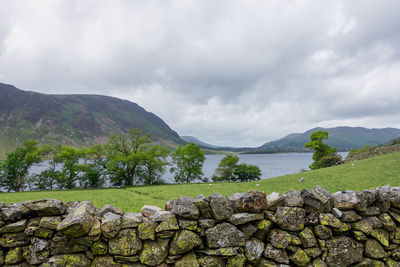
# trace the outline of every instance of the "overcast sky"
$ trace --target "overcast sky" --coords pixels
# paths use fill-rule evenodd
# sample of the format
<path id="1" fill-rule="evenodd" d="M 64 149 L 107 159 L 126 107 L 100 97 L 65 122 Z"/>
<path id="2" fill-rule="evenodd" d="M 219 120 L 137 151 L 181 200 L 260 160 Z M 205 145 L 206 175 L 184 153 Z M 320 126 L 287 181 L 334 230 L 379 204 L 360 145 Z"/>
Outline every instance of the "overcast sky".
<path id="1" fill-rule="evenodd" d="M 330 127 L 342 125 L 371 127 L 400 127 L 400 0 L 327 1 L 321 0 L 225 0 L 127 1 L 42 0 L 38 1 L 0 0 L 0 82 L 12 84 L 22 89 L 48 93 L 67 94 L 72 93 L 105 94 L 133 101 L 162 118 L 169 126 L 181 135 L 193 135 L 201 140 L 215 145 L 256 146 L 294 132 L 301 132 L 317 126 Z"/>

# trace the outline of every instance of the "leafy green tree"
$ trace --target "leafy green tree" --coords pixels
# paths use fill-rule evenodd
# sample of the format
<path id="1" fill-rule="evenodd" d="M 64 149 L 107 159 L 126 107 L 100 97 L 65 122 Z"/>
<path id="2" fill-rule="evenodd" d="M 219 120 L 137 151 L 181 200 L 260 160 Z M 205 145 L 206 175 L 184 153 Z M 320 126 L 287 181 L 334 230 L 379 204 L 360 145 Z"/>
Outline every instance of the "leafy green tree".
<path id="1" fill-rule="evenodd" d="M 26 184 L 27 180 L 28 171 L 31 166 L 42 161 L 44 157 L 50 150 L 50 146 L 46 145 L 39 146 L 38 141 L 34 140 L 28 140 L 23 142 L 22 146 L 17 147 L 14 151 L 11 152 L 6 155 L 6 160 L 2 164 L 2 169 L 0 180 L 0 184 L 8 191 L 13 191 L 18 192 L 23 190 Z"/>
<path id="2" fill-rule="evenodd" d="M 81 186 L 85 188 L 97 188 L 102 187 L 106 179 L 107 171 L 107 164 L 108 162 L 106 156 L 106 149 L 104 145 L 96 144 L 90 147 L 82 149 L 84 153 L 85 162 L 82 165 L 82 171 L 83 173 L 80 182 Z"/>
<path id="3" fill-rule="evenodd" d="M 215 174 L 212 178 L 214 182 L 230 181 L 234 181 L 235 177 L 234 173 L 237 167 L 238 167 L 239 157 L 236 155 L 231 154 L 227 154 L 224 158 L 223 157 L 215 170 Z"/>
<path id="4" fill-rule="evenodd" d="M 57 183 L 61 189 L 65 188 L 67 189 L 71 189 L 75 187 L 75 183 L 80 177 L 80 173 L 83 169 L 83 165 L 82 163 L 85 154 L 83 150 L 65 145 L 66 146 L 60 146 L 58 147 L 53 159 L 56 163 L 61 165 L 61 169 L 59 174 Z"/>
<path id="5" fill-rule="evenodd" d="M 128 134 L 112 135 L 107 145 L 107 169 L 110 175 L 111 181 L 116 185 L 130 186 L 138 183 L 138 175 L 140 164 L 145 157 L 147 148 L 151 142 L 149 134 L 143 135 L 141 129 L 129 129 Z"/>
<path id="6" fill-rule="evenodd" d="M 242 182 L 246 182 L 250 181 L 259 180 L 261 179 L 261 172 L 260 168 L 256 165 L 252 165 L 244 163 L 238 165 L 237 166 L 234 171 L 235 179 L 236 180 Z"/>
<path id="7" fill-rule="evenodd" d="M 176 151 L 172 152 L 172 162 L 173 166 L 170 170 L 171 172 L 175 172 L 175 182 L 180 183 L 184 182 L 188 183 L 197 179 L 201 179 L 203 174 L 202 170 L 205 159 L 204 153 L 199 146 L 193 143 L 190 143 L 184 146 L 179 145 Z"/>
<path id="8" fill-rule="evenodd" d="M 33 189 L 40 190 L 53 190 L 57 183 L 60 179 L 60 172 L 57 168 L 57 163 L 52 160 L 50 160 L 49 162 L 48 160 L 49 167 L 38 174 L 32 176 L 32 179 Z"/>
<path id="9" fill-rule="evenodd" d="M 164 146 L 158 145 L 153 146 L 145 153 L 141 163 L 139 172 L 139 176 L 144 185 L 166 183 L 162 179 L 162 175 L 165 173 L 168 162 L 166 159 L 169 153 L 168 149 Z"/>
<path id="10" fill-rule="evenodd" d="M 307 142 L 304 146 L 314 151 L 313 158 L 314 162 L 309 166 L 312 170 L 339 164 L 341 161 L 341 156 L 337 154 L 337 148 L 332 148 L 328 145 L 323 143 L 323 139 L 328 139 L 328 132 L 319 130 L 315 132 L 310 135 L 310 142 Z"/>

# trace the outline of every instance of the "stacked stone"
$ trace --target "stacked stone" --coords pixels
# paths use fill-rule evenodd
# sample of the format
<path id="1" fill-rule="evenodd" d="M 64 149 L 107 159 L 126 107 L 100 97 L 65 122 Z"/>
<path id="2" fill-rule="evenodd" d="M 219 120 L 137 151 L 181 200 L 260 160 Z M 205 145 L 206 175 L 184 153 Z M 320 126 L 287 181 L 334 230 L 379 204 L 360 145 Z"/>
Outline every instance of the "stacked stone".
<path id="1" fill-rule="evenodd" d="M 165 211 L 158 207 L 144 205 L 140 213 L 124 213 L 119 208 L 107 205 L 100 210 L 94 207 L 90 201 L 67 203 L 52 199 L 47 199 L 10 204 L 0 203 L 0 266 L 191 266 L 400 266 L 400 187 L 382 187 L 371 190 L 337 192 L 333 194 L 316 185 L 312 190 L 290 191 L 285 194 L 273 193 L 267 196 L 262 192 L 236 193 L 227 198 L 216 193 L 208 197 L 201 195 L 195 198 L 183 197 L 166 202 Z"/>

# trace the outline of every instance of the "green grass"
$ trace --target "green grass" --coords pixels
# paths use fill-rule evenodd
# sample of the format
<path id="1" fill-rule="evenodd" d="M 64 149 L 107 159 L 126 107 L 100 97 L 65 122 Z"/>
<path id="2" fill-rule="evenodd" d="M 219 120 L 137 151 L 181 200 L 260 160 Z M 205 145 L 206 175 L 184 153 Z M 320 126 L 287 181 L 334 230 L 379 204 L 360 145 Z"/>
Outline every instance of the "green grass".
<path id="1" fill-rule="evenodd" d="M 10 203 L 43 198 L 55 198 L 63 201 L 90 200 L 99 208 L 107 204 L 115 205 L 121 208 L 126 212 L 131 211 L 139 211 L 144 204 L 155 205 L 163 208 L 166 201 L 177 198 L 180 196 L 196 196 L 200 194 L 209 195 L 213 193 L 218 193 L 228 196 L 233 193 L 240 192 L 246 192 L 250 190 L 259 190 L 267 193 L 276 192 L 284 193 L 291 189 L 301 190 L 304 188 L 311 188 L 315 185 L 319 185 L 331 192 L 347 189 L 355 190 L 368 189 L 389 184 L 392 186 L 400 186 L 400 152 L 397 152 L 363 160 L 358 162 L 345 164 L 339 166 L 289 175 L 263 180 L 245 183 L 221 183 L 210 186 L 207 184 L 190 184 L 168 185 L 134 187 L 115 189 L 81 190 L 33 192 L 9 193 L 0 193 L 0 201 Z M 302 177 L 306 178 L 302 184 L 298 180 Z M 261 184 L 257 188 L 256 184 Z"/>

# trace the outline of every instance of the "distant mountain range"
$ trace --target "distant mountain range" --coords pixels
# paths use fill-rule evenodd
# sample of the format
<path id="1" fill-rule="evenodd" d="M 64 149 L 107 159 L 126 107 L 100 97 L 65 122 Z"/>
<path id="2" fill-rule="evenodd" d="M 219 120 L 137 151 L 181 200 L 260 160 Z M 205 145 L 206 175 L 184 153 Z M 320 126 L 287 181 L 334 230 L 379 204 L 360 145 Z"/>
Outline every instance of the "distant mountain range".
<path id="1" fill-rule="evenodd" d="M 236 152 L 253 153 L 267 153 L 290 152 L 303 152 L 308 151 L 303 145 L 310 140 L 310 134 L 319 130 L 327 131 L 330 138 L 324 141 L 332 147 L 336 147 L 339 151 L 345 151 L 354 148 L 360 148 L 366 145 L 379 145 L 387 143 L 394 139 L 400 137 L 400 129 L 392 128 L 371 129 L 360 127 L 352 127 L 340 126 L 342 127 L 328 128 L 320 128 L 320 127 L 311 129 L 303 133 L 296 133 L 290 134 L 280 139 L 266 143 L 259 147 L 251 148 L 239 148 L 219 147 L 205 143 L 193 137 L 180 137 L 189 142 L 193 142 L 203 147 L 212 149 Z"/>
<path id="2" fill-rule="evenodd" d="M 194 143 L 202 147 L 209 149 L 225 149 L 225 148 L 229 149 L 231 147 L 225 147 L 212 145 L 201 141 L 198 139 L 192 136 L 180 136 L 181 139 L 188 143 Z"/>
<path id="3" fill-rule="evenodd" d="M 130 128 L 139 128 L 152 135 L 152 140 L 174 147 L 185 142 L 161 119 L 152 113 L 148 112 L 137 104 L 129 101 L 107 96 L 95 95 L 52 95 L 20 90 L 11 85 L 0 83 L 0 156 L 4 156 L 5 152 L 10 151 L 26 139 L 37 139 L 43 143 L 58 144 L 67 144 L 78 147 L 98 143 L 103 143 L 107 141 L 110 135 L 125 132 Z"/>

